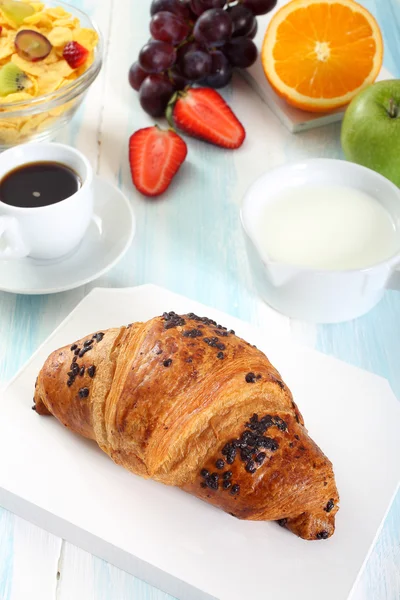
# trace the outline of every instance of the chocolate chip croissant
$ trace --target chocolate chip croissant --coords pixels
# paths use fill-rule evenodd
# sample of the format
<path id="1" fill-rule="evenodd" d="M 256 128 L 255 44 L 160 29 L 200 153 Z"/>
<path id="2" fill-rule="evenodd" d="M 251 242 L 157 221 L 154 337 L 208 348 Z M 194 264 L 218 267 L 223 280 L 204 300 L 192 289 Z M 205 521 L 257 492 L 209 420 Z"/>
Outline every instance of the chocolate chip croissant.
<path id="1" fill-rule="evenodd" d="M 146 322 L 96 333 L 53 353 L 47 360 L 38 377 L 35 392 L 35 410 L 41 415 L 51 414 L 72 431 L 93 440 L 118 464 L 143 477 L 178 487 L 242 519 L 277 521 L 306 540 L 326 539 L 334 533 L 338 495 L 331 463 L 308 435 L 301 415 L 281 377 L 263 353 L 212 320 L 191 314 L 180 316 L 170 312 Z"/>

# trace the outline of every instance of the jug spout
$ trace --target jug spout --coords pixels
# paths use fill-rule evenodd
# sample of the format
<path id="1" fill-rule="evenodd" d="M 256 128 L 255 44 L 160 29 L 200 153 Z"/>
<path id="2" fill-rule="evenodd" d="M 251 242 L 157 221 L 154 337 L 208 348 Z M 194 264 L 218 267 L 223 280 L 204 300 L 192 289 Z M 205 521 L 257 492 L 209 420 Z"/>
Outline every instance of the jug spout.
<path id="1" fill-rule="evenodd" d="M 297 276 L 300 271 L 298 267 L 289 264 L 281 263 L 268 259 L 268 257 L 262 254 L 251 237 L 247 233 L 244 229 L 248 256 L 255 275 L 260 282 L 265 281 L 269 286 L 278 288 L 284 285 Z"/>
<path id="2" fill-rule="evenodd" d="M 264 262 L 268 277 L 272 285 L 276 287 L 280 287 L 286 284 L 293 279 L 299 274 L 300 270 L 298 267 L 291 265 L 282 263 L 272 262 Z"/>

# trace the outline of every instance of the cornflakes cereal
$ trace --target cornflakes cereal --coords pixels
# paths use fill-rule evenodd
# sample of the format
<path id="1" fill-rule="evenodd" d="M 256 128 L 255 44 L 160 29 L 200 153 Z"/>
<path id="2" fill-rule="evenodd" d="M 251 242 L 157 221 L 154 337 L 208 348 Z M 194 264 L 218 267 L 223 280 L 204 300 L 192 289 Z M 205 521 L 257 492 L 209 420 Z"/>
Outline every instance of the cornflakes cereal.
<path id="1" fill-rule="evenodd" d="M 53 72 L 45 72 L 37 78 L 38 95 L 42 95 L 54 92 L 59 88 L 64 79 L 55 78 Z"/>
<path id="2" fill-rule="evenodd" d="M 12 126 L 10 127 L 6 127 L 2 126 L 5 124 L 0 124 L 0 143 L 10 145 L 8 144 L 13 144 L 17 142 L 19 137 L 19 132 L 17 128 L 17 127 Z"/>
<path id="3" fill-rule="evenodd" d="M 79 27 L 79 19 L 75 18 L 71 19 L 70 18 L 66 19 L 59 19 L 55 21 L 54 21 L 53 25 L 55 26 L 64 27 L 74 28 Z"/>
<path id="4" fill-rule="evenodd" d="M 70 28 L 56 26 L 50 32 L 47 37 L 51 43 L 55 47 L 63 47 L 68 42 L 72 40 L 72 32 Z"/>
<path id="5" fill-rule="evenodd" d="M 5 31 L 0 37 L 0 60 L 4 59 L 12 55 L 15 50 L 14 46 L 15 32 L 11 31 Z"/>
<path id="6" fill-rule="evenodd" d="M 53 108 L 47 114 L 55 117 L 58 117 L 65 113 L 68 109 L 72 107 L 75 101 L 71 101 L 61 106 Z"/>
<path id="7" fill-rule="evenodd" d="M 15 119 L 0 119 L 0 131 L 4 129 L 17 129 L 18 127 L 16 122 L 15 124 Z"/>
<path id="8" fill-rule="evenodd" d="M 69 79 L 74 78 L 74 76 L 78 77 L 84 73 L 94 61 L 94 52 L 92 51 L 88 56 L 84 65 L 83 65 L 74 71 L 69 77 Z"/>
<path id="9" fill-rule="evenodd" d="M 26 91 L 33 97 L 36 97 L 41 94 L 40 93 L 38 90 L 38 79 L 34 77 L 28 75 L 31 85 Z"/>
<path id="10" fill-rule="evenodd" d="M 84 28 L 75 28 L 72 33 L 72 39 L 77 42 L 90 51 L 94 49 L 98 42 L 98 37 L 96 31 L 90 29 Z"/>
<path id="11" fill-rule="evenodd" d="M 40 124 L 48 118 L 48 113 L 42 113 L 40 114 L 34 115 L 29 118 L 29 120 L 25 120 L 21 125 L 20 123 L 19 131 L 22 136 L 27 136 L 38 130 Z"/>
<path id="12" fill-rule="evenodd" d="M 70 15 L 66 12 L 64 8 L 60 7 L 55 7 L 47 9 L 46 8 L 46 13 L 55 20 L 61 17 L 65 17 L 65 16 L 69 17 Z"/>
<path id="13" fill-rule="evenodd" d="M 46 116 L 46 118 L 38 125 L 37 130 L 40 131 L 46 129 L 50 126 L 53 125 L 56 120 L 56 118 L 52 116 Z"/>
<path id="14" fill-rule="evenodd" d="M 0 69 L 11 62 L 26 74 L 31 84 L 23 90 L 21 84 L 16 83 L 15 92 L 11 91 L 14 86 L 13 81 L 10 89 L 9 79 L 4 79 L 3 94 L 0 80 L 0 145 L 8 145 L 24 141 L 58 122 L 62 122 L 64 114 L 66 119 L 68 114 L 80 100 L 72 100 L 50 110 L 24 117 L 14 117 L 8 116 L 1 119 L 1 113 L 22 110 L 17 106 L 13 109 L 13 104 L 31 100 L 54 92 L 70 84 L 87 70 L 94 61 L 94 51 L 98 43 L 97 31 L 81 27 L 78 19 L 61 7 L 48 7 L 42 2 L 27 0 L 20 0 L 24 6 L 17 16 L 7 13 L 0 8 Z M 52 48 L 50 52 L 42 59 L 29 61 L 21 56 L 15 43 L 16 36 L 20 30 L 36 32 L 46 37 Z M 63 56 L 65 45 L 76 42 L 89 52 L 83 64 L 66 55 L 67 61 Z"/>
<path id="15" fill-rule="evenodd" d="M 24 19 L 24 26 L 36 25 L 40 29 L 52 30 L 53 23 L 52 19 L 42 11 Z"/>
<path id="16" fill-rule="evenodd" d="M 18 25 L 9 17 L 5 14 L 1 8 L 0 9 L 0 24 L 4 27 L 9 27 L 12 29 L 17 29 Z"/>
<path id="17" fill-rule="evenodd" d="M 23 92 L 17 92 L 9 94 L 4 98 L 2 99 L 3 103 L 10 103 L 17 102 L 28 101 L 32 99 L 32 95 L 30 94 L 26 91 L 21 91 Z"/>
<path id="18" fill-rule="evenodd" d="M 30 62 L 22 58 L 17 54 L 13 54 L 11 60 L 15 64 L 23 71 L 29 75 L 38 77 L 44 73 L 52 72 L 55 79 L 66 77 L 73 73 L 73 70 L 64 59 L 58 59 L 57 61 L 51 60 L 49 64 L 44 61 Z"/>
<path id="19" fill-rule="evenodd" d="M 41 61 L 39 61 L 45 65 L 49 65 L 57 62 L 61 59 L 60 58 L 55 48 L 53 48 L 48 56 Z"/>

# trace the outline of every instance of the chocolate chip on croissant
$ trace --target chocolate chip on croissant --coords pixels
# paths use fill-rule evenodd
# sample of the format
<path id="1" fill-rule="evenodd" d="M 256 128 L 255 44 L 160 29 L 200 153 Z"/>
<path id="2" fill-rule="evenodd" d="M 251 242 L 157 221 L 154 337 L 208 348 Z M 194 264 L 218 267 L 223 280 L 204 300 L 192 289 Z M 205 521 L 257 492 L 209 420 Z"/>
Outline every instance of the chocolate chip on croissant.
<path id="1" fill-rule="evenodd" d="M 147 322 L 98 332 L 53 353 L 47 360 L 39 375 L 35 392 L 35 411 L 42 415 L 52 414 L 63 424 L 78 434 L 94 440 L 114 461 L 140 476 L 178 487 L 242 519 L 276 521 L 304 539 L 313 540 L 325 539 L 333 535 L 339 499 L 331 463 L 308 435 L 301 415 L 280 375 L 263 353 L 211 319 L 198 317 L 192 313 L 183 316 L 168 312 Z"/>

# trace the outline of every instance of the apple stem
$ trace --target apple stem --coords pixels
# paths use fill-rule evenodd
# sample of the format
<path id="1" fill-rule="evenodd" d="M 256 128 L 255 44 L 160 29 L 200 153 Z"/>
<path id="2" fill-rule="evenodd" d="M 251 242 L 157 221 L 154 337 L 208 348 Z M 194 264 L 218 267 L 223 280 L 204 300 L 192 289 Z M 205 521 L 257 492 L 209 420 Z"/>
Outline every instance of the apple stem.
<path id="1" fill-rule="evenodd" d="M 392 96 L 389 101 L 389 116 L 392 118 L 397 118 L 399 114 L 398 106 L 397 105 Z"/>

